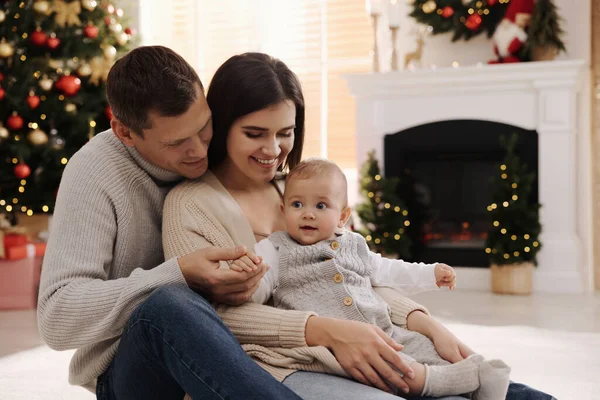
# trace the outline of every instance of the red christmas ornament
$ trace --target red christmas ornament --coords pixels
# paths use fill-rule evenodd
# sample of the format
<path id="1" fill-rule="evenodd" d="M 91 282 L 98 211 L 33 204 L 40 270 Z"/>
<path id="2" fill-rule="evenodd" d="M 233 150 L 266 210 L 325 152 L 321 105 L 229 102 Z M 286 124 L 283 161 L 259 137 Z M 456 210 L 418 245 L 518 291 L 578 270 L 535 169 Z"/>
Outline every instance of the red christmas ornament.
<path id="1" fill-rule="evenodd" d="M 47 34 L 40 30 L 37 30 L 30 34 L 30 39 L 33 44 L 39 47 L 43 46 L 46 42 L 47 38 Z"/>
<path id="2" fill-rule="evenodd" d="M 5 96 L 5 91 L 4 89 L 0 87 L 0 100 L 2 100 Z"/>
<path id="3" fill-rule="evenodd" d="M 55 87 L 59 89 L 64 95 L 68 96 L 72 96 L 76 94 L 80 90 L 81 86 L 81 80 L 77 77 L 73 75 L 64 75 L 59 78 L 55 85 Z"/>
<path id="4" fill-rule="evenodd" d="M 17 131 L 15 130 L 20 130 L 23 126 L 24 125 L 24 121 L 22 117 L 20 116 L 15 112 L 7 119 L 7 127 L 12 130 Z"/>
<path id="5" fill-rule="evenodd" d="M 28 177 L 31 173 L 31 170 L 29 166 L 23 163 L 21 163 L 16 166 L 15 165 L 14 172 L 15 176 L 20 179 L 24 179 Z"/>
<path id="6" fill-rule="evenodd" d="M 104 111 L 105 111 L 105 114 L 108 120 L 112 120 L 113 116 L 112 110 L 111 110 L 110 106 L 107 106 Z"/>
<path id="7" fill-rule="evenodd" d="M 489 6 L 494 6 L 497 2 L 499 0 L 487 0 L 488 7 Z"/>
<path id="8" fill-rule="evenodd" d="M 31 94 L 27 97 L 26 101 L 32 110 L 38 107 L 40 103 L 40 97 L 33 94 Z"/>
<path id="9" fill-rule="evenodd" d="M 465 24 L 465 26 L 469 29 L 473 31 L 476 31 L 481 26 L 482 22 L 482 17 L 478 14 L 472 14 L 466 19 Z"/>
<path id="10" fill-rule="evenodd" d="M 109 26 L 113 22 L 112 18 L 108 17 L 105 17 L 104 20 L 105 25 Z"/>
<path id="11" fill-rule="evenodd" d="M 136 33 L 135 29 L 129 27 L 124 29 L 124 32 L 129 35 L 134 36 Z"/>
<path id="12" fill-rule="evenodd" d="M 52 50 L 55 50 L 60 44 L 60 39 L 56 37 L 51 37 L 49 38 L 48 38 L 46 43 L 48 47 Z"/>
<path id="13" fill-rule="evenodd" d="M 442 9 L 442 13 L 441 15 L 445 18 L 449 18 L 454 14 L 454 10 L 451 6 L 447 6 Z"/>
<path id="14" fill-rule="evenodd" d="M 86 37 L 93 39 L 94 39 L 98 36 L 99 32 L 99 31 L 98 27 L 91 24 L 88 24 L 84 29 L 84 33 Z"/>

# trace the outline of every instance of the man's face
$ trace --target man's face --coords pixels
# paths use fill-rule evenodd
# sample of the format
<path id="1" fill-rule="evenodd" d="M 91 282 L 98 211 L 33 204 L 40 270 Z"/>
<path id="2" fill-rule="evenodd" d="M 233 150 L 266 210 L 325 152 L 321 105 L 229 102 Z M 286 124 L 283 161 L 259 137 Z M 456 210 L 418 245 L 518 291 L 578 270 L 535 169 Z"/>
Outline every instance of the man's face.
<path id="1" fill-rule="evenodd" d="M 195 179 L 204 174 L 208 166 L 207 152 L 212 136 L 212 125 L 211 114 L 204 94 L 198 87 L 198 98 L 189 108 L 186 112 L 178 116 L 170 117 L 162 116 L 152 110 L 148 115 L 151 128 L 143 130 L 143 137 L 131 132 L 128 138 L 124 139 L 118 135 L 128 146 L 134 146 L 143 157 L 150 162 L 164 169 L 190 179 Z"/>

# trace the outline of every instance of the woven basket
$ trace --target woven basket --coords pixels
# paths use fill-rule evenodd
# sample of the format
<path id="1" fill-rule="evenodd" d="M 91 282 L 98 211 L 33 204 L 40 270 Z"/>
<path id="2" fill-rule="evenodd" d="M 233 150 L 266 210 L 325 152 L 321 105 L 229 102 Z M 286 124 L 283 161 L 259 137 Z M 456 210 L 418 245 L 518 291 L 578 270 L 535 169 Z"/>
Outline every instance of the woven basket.
<path id="1" fill-rule="evenodd" d="M 546 45 L 544 46 L 538 46 L 533 48 L 531 52 L 531 61 L 550 61 L 555 59 L 558 54 L 558 48 L 553 45 Z"/>
<path id="2" fill-rule="evenodd" d="M 491 264 L 491 282 L 492 292 L 496 294 L 525 295 L 531 294 L 532 290 L 532 286 L 533 264 L 529 262 L 524 263 L 510 264 L 499 266 L 495 264 Z"/>

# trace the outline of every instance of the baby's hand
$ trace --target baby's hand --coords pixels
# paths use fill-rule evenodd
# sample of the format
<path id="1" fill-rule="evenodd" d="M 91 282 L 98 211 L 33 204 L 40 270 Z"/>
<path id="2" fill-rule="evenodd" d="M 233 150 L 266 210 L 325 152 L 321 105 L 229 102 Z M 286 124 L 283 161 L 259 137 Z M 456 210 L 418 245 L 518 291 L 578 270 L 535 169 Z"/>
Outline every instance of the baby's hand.
<path id="1" fill-rule="evenodd" d="M 438 287 L 448 286 L 451 291 L 455 288 L 456 279 L 456 275 L 454 269 L 446 264 L 438 263 L 435 267 L 435 275 L 436 283 Z"/>
<path id="2" fill-rule="evenodd" d="M 257 270 L 259 265 L 262 263 L 262 257 L 256 256 L 252 251 L 247 251 L 245 255 L 234 261 L 230 265 L 230 269 L 239 272 L 253 272 Z M 251 259 L 258 259 L 260 262 L 256 265 Z"/>

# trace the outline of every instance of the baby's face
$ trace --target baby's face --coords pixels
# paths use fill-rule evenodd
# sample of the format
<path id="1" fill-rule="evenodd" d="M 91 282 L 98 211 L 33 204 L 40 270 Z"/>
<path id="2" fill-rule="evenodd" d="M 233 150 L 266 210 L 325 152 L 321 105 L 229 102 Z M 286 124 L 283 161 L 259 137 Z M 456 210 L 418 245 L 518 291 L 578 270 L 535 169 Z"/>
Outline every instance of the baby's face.
<path id="1" fill-rule="evenodd" d="M 331 174 L 325 174 L 318 176 L 306 179 L 295 178 L 287 182 L 283 208 L 288 233 L 298 242 L 305 245 L 311 245 L 323 240 L 333 238 L 337 229 L 343 227 L 345 222 L 343 216 L 345 193 L 345 188 L 338 178 Z"/>

